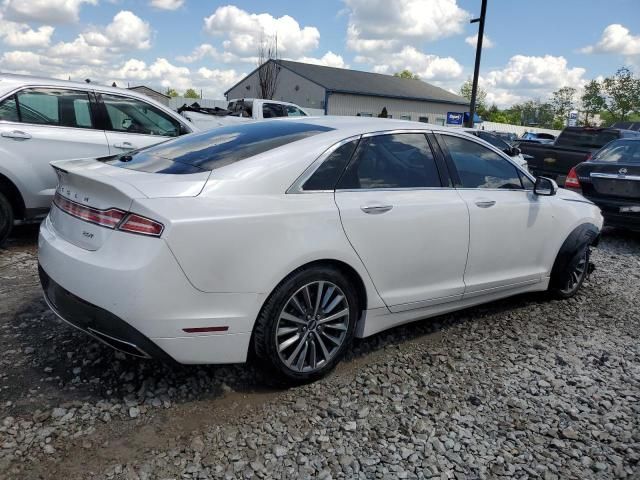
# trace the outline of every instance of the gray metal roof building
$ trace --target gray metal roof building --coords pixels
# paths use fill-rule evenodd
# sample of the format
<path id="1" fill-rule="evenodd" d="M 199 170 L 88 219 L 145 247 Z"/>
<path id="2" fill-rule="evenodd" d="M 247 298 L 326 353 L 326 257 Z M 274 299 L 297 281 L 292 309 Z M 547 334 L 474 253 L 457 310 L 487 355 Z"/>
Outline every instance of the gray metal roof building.
<path id="1" fill-rule="evenodd" d="M 447 112 L 461 113 L 467 111 L 469 102 L 464 98 L 441 88 L 422 81 L 399 78 L 393 76 L 284 60 L 274 60 L 280 67 L 278 82 L 274 99 L 292 102 L 309 109 L 321 109 L 328 115 L 347 115 L 378 116 L 385 107 L 390 117 L 445 124 Z M 255 97 L 259 96 L 257 69 L 224 93 L 228 99 Z"/>

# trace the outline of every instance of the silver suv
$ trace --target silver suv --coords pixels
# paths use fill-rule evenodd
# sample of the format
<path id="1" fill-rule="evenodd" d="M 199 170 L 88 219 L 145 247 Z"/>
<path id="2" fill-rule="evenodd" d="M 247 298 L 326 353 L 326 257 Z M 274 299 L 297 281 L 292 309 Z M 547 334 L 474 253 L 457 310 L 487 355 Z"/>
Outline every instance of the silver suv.
<path id="1" fill-rule="evenodd" d="M 154 144 L 176 136 L 197 131 L 196 127 L 175 112 L 146 96 L 127 89 L 104 87 L 98 85 L 0 73 L 0 245 L 7 238 L 14 224 L 40 221 L 48 211 L 57 182 L 57 177 L 49 163 L 55 160 L 113 155 Z"/>

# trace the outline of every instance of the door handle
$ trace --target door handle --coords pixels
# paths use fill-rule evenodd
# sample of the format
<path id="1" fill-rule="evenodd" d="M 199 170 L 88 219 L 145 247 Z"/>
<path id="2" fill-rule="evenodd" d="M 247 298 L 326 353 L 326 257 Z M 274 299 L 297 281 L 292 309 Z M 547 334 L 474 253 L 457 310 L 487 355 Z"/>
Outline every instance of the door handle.
<path id="1" fill-rule="evenodd" d="M 4 131 L 0 134 L 2 137 L 23 140 L 27 140 L 32 138 L 32 135 L 28 133 L 22 131 L 16 130 L 12 131 Z"/>
<path id="2" fill-rule="evenodd" d="M 474 203 L 479 207 L 482 208 L 489 208 L 495 205 L 496 203 L 496 201 L 492 200 L 478 200 Z"/>
<path id="3" fill-rule="evenodd" d="M 392 205 L 371 205 L 367 206 L 361 206 L 361 209 L 364 213 L 369 214 L 382 214 L 387 212 L 391 210 L 393 207 Z"/>
<path id="4" fill-rule="evenodd" d="M 113 144 L 114 147 L 120 149 L 130 150 L 135 148 L 135 147 L 132 143 L 128 142 L 121 142 L 123 143 L 119 143 Z"/>

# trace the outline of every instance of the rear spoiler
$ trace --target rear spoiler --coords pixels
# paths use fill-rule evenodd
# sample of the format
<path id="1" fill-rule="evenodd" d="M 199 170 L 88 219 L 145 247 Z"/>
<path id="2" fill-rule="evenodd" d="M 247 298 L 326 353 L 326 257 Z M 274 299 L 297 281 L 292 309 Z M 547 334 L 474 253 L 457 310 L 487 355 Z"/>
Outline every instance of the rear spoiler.
<path id="1" fill-rule="evenodd" d="M 206 107 L 202 107 L 196 102 L 192 103 L 194 104 L 189 105 L 185 104 L 177 109 L 177 113 L 181 114 L 186 111 L 217 116 L 226 116 L 232 113 L 230 110 L 224 108 L 216 107 L 212 108 Z"/>

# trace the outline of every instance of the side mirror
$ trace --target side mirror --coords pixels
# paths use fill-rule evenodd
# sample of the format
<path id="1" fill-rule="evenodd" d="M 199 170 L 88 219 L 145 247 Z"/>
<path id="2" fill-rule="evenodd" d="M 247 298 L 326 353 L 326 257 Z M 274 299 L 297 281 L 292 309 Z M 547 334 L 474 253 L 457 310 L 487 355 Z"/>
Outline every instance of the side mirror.
<path id="1" fill-rule="evenodd" d="M 183 135 L 191 133 L 187 127 L 183 124 L 181 123 L 180 122 L 179 127 L 178 135 Z M 190 120 L 189 120 L 190 122 L 192 121 Z"/>
<path id="2" fill-rule="evenodd" d="M 507 155 L 514 157 L 514 156 L 518 156 L 521 152 L 521 150 L 517 147 L 513 146 L 506 149 L 505 148 L 505 153 L 507 153 Z"/>
<path id="3" fill-rule="evenodd" d="M 558 185 L 554 180 L 544 177 L 537 177 L 534 187 L 534 194 L 541 196 L 551 196 L 556 195 L 558 189 Z"/>

